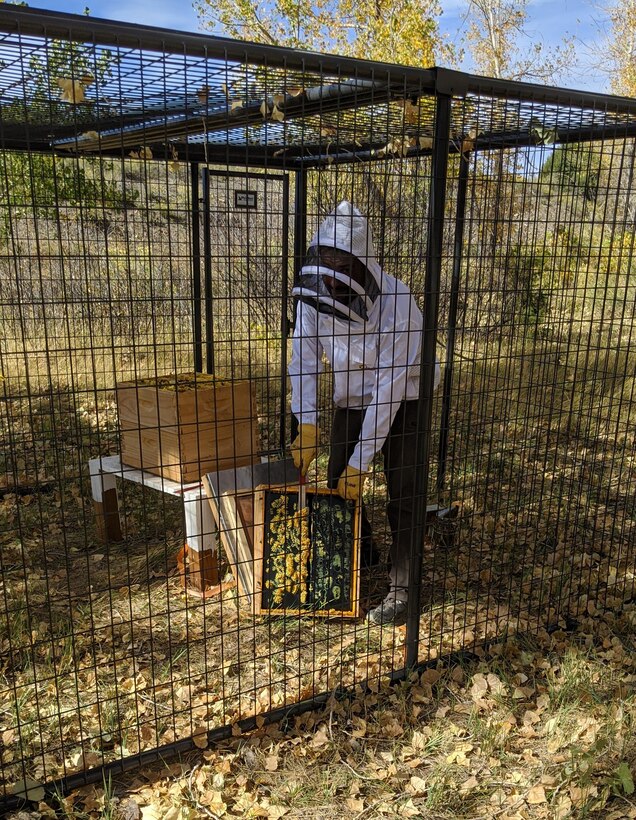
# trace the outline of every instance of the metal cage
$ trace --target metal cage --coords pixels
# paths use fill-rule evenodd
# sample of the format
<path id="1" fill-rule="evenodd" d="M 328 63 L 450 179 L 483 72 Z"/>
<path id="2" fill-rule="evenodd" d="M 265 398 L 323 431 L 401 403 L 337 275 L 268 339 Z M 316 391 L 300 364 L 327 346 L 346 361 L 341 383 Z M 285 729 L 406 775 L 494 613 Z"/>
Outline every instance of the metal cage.
<path id="1" fill-rule="evenodd" d="M 0 535 L 2 571 L 0 614 L 0 770 L 5 808 L 19 803 L 27 779 L 61 791 L 125 769 L 309 709 L 331 697 L 501 638 L 512 631 L 538 632 L 633 597 L 635 505 L 634 204 L 636 100 L 478 77 L 440 68 L 408 68 L 2 5 L 0 9 Z M 353 202 L 370 221 L 381 267 L 407 285 L 424 315 L 418 369 L 418 406 L 408 455 L 416 499 L 408 520 L 409 611 L 405 629 L 375 627 L 359 617 L 247 606 L 260 557 L 245 557 L 245 532 L 257 533 L 255 500 L 258 484 L 295 486 L 299 479 L 285 452 L 295 432 L 287 376 L 297 308 L 291 289 L 318 223 L 342 200 Z M 379 561 L 352 565 L 359 616 L 385 594 L 391 538 L 380 440 L 363 497 Z M 317 378 L 323 448 L 309 477 L 308 491 L 326 486 L 333 368 Z M 203 465 L 209 442 L 230 448 L 222 470 Z M 235 408 L 223 424 L 197 413 L 210 400 L 216 414 L 224 400 Z M 173 433 L 194 463 L 194 479 L 183 471 L 184 451 L 168 452 Z M 137 447 L 154 447 L 155 463 L 130 464 Z M 153 410 L 143 429 L 143 400 Z"/>

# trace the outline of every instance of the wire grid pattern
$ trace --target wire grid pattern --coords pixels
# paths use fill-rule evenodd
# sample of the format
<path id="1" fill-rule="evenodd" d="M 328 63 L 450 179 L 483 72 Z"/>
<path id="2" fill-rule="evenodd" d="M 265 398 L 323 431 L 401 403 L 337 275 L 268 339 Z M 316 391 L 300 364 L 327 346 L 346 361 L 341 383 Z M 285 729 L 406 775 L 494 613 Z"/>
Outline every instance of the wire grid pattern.
<path id="1" fill-rule="evenodd" d="M 308 60 L 289 51 L 237 44 L 218 38 L 199 37 L 197 54 L 189 54 L 187 46 L 161 30 L 163 49 L 143 47 L 148 30 L 117 29 L 114 24 L 81 37 L 88 25 L 79 18 L 24 13 L 4 15 L 6 33 L 0 37 L 2 121 L 6 144 L 52 145 L 76 151 L 101 153 L 144 146 L 181 155 L 188 144 L 265 147 L 271 160 L 283 149 L 287 158 L 338 153 L 338 147 L 350 154 L 380 150 L 402 134 L 397 153 L 429 150 L 434 120 L 435 74 L 370 63 L 345 61 L 345 69 L 333 69 L 334 58 Z M 545 132 L 554 132 L 559 138 L 588 139 L 612 123 L 634 125 L 635 110 L 628 100 L 557 90 L 558 103 L 522 84 L 510 84 L 503 95 L 495 82 L 457 75 L 462 94 L 455 107 L 451 132 L 458 141 L 471 134 L 480 136 L 480 148 L 509 142 L 532 144 L 545 140 Z M 46 23 L 77 41 L 62 54 L 46 31 Z M 71 78 L 79 84 L 74 90 L 62 84 Z"/>
<path id="2" fill-rule="evenodd" d="M 223 53 L 156 52 L 89 38 L 77 49 L 54 51 L 59 39 L 12 32 L 2 42 L 0 277 L 2 603 L 0 609 L 3 794 L 20 780 L 80 782 L 106 766 L 187 748 L 192 739 L 251 718 L 265 719 L 339 689 L 376 683 L 405 665 L 405 630 L 371 627 L 360 619 L 289 614 L 253 615 L 241 571 L 253 578 L 253 563 L 228 552 L 250 528 L 253 488 L 229 477 L 229 496 L 248 495 L 242 507 L 230 498 L 216 521 L 205 493 L 193 501 L 209 440 L 220 446 L 222 428 L 199 425 L 186 415 L 210 384 L 195 372 L 214 373 L 220 391 L 247 381 L 256 401 L 233 406 L 228 425 L 267 481 L 268 464 L 282 464 L 283 482 L 297 489 L 297 476 L 284 457 L 292 426 L 286 375 L 294 310 L 289 290 L 313 232 L 338 201 L 348 198 L 369 216 L 381 266 L 407 284 L 421 308 L 433 299 L 443 380 L 433 397 L 429 442 L 427 503 L 434 508 L 423 543 L 418 658 L 424 662 L 521 630 L 539 630 L 634 595 L 634 306 L 633 113 L 619 100 L 599 97 L 584 108 L 522 95 L 519 86 L 489 96 L 490 81 L 472 78 L 472 92 L 451 99 L 448 162 L 432 155 L 437 100 L 427 72 L 417 75 L 362 64 L 344 76 L 291 54 L 271 65 L 246 45 L 244 62 L 223 59 Z M 170 482 L 127 466 L 92 481 L 88 462 L 120 455 L 126 426 L 115 388 L 134 382 L 139 403 L 163 376 L 161 399 L 178 417 L 132 430 L 139 441 L 150 440 L 156 463 L 179 474 L 182 465 L 169 437 L 183 420 L 180 441 L 194 439 L 196 479 Z M 364 497 L 380 565 L 354 573 L 362 612 L 380 601 L 386 590 L 391 535 L 382 457 L 375 458 Z M 185 539 L 190 538 L 189 576 L 211 546 L 221 562 L 215 596 L 184 592 L 178 568 Z M 329 366 L 320 383 L 321 452 L 309 476 L 309 491 L 325 484 L 333 407 Z M 438 287 L 431 276 L 431 191 L 434 172 L 446 182 Z M 45 66 L 58 53 L 54 79 L 92 76 L 82 92 L 90 102 L 66 103 Z M 198 165 L 215 141 L 224 149 L 242 148 L 244 164 Z"/>

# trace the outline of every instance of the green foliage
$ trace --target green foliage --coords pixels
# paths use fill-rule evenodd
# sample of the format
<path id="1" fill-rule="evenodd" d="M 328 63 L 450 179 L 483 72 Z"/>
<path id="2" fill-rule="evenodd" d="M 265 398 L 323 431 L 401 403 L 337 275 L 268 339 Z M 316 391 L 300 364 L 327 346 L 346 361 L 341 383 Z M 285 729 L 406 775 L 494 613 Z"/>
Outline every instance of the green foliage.
<path id="1" fill-rule="evenodd" d="M 21 209 L 43 215 L 49 215 L 61 203 L 74 207 L 122 208 L 133 203 L 136 197 L 123 193 L 117 185 L 104 179 L 98 172 L 93 176 L 90 172 L 92 162 L 88 159 L 79 160 L 62 158 L 53 155 L 0 152 L 0 208 L 9 210 L 12 215 L 18 214 Z"/>
<path id="2" fill-rule="evenodd" d="M 4 122 L 42 126 L 72 124 L 75 128 L 84 121 L 94 122 L 96 103 L 84 96 L 84 91 L 97 81 L 102 88 L 111 76 L 118 59 L 108 50 L 64 40 L 49 40 L 45 52 L 32 54 L 26 64 L 22 86 L 12 100 L 9 96 L 2 108 L 1 117 Z M 125 197 L 117 185 L 105 180 L 98 165 L 92 174 L 91 159 L 78 160 L 50 155 L 0 151 L 0 223 L 7 231 L 9 215 L 18 215 L 22 209 L 33 214 L 50 215 L 59 204 L 78 207 L 120 208 L 133 203 L 136 197 Z"/>
<path id="3" fill-rule="evenodd" d="M 539 175 L 540 181 L 551 186 L 557 185 L 562 189 L 569 187 L 589 201 L 595 201 L 598 194 L 603 162 L 601 153 L 599 148 L 588 144 L 571 146 L 567 145 L 559 146 L 546 161 L 540 171 Z"/>
<path id="4" fill-rule="evenodd" d="M 556 289 L 561 290 L 571 284 L 581 266 L 589 258 L 590 241 L 568 229 L 560 228 L 553 233 L 548 231 L 543 241 L 532 244 L 520 243 L 513 245 L 502 260 L 502 264 L 505 274 L 506 289 L 512 293 L 515 301 L 506 318 L 511 321 L 533 324 L 543 322 L 550 308 L 552 292 Z"/>
<path id="5" fill-rule="evenodd" d="M 518 298 L 508 318 L 512 320 L 533 323 L 538 321 L 546 311 L 549 301 L 545 290 L 546 278 L 546 273 L 549 268 L 549 255 L 546 243 L 534 246 L 522 244 L 514 245 L 506 255 L 503 263 L 506 276 L 506 289 L 510 289 Z"/>
<path id="6" fill-rule="evenodd" d="M 626 761 L 622 761 L 616 770 L 612 784 L 618 793 L 624 792 L 625 794 L 629 795 L 633 794 L 635 789 L 633 777 L 629 765 Z"/>
<path id="7" fill-rule="evenodd" d="M 353 56 L 427 67 L 451 60 L 454 54 L 452 46 L 440 36 L 438 21 L 441 10 L 438 0 L 329 0 L 319 0 L 309 3 L 304 0 L 277 0 L 265 5 L 255 0 L 196 0 L 195 7 L 203 24 L 211 29 L 220 27 L 231 36 L 254 41 L 329 52 Z"/>
<path id="8" fill-rule="evenodd" d="M 488 76 L 518 80 L 523 79 L 551 83 L 561 74 L 569 71 L 574 57 L 574 46 L 572 40 L 566 36 L 558 46 L 551 44 L 549 49 L 535 39 L 528 26 L 528 0 L 467 0 L 466 19 L 468 26 L 466 40 L 476 72 Z"/>

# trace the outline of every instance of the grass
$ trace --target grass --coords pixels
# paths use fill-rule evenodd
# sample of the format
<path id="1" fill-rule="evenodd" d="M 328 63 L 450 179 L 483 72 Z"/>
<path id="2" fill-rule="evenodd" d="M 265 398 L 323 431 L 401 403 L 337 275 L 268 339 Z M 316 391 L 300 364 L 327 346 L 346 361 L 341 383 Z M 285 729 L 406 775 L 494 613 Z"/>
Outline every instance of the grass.
<path id="1" fill-rule="evenodd" d="M 217 814 L 358 817 L 591 817 L 601 803 L 622 807 L 630 799 L 620 765 L 634 762 L 632 693 L 633 597 L 636 560 L 633 548 L 635 455 L 633 315 L 628 315 L 630 288 L 625 272 L 608 277 L 607 299 L 600 298 L 603 273 L 593 259 L 577 280 L 556 283 L 553 306 L 538 322 L 459 334 L 454 382 L 450 460 L 442 503 L 457 502 L 460 510 L 452 535 L 439 529 L 424 544 L 421 657 L 431 661 L 463 648 L 479 651 L 480 659 L 388 691 L 382 681 L 404 661 L 404 631 L 368 629 L 363 623 L 287 618 L 254 619 L 245 613 L 235 589 L 207 602 L 183 594 L 174 561 L 183 541 L 181 503 L 127 484 L 120 487 L 124 542 L 104 545 L 95 536 L 87 458 L 117 451 L 118 431 L 113 387 L 119 381 L 192 367 L 189 224 L 146 191 L 142 199 L 151 209 L 109 216 L 103 225 L 20 217 L 2 265 L 11 316 L 3 317 L 1 447 L 0 731 L 4 744 L 0 769 L 5 789 L 26 772 L 39 782 L 149 749 L 313 695 L 368 680 L 372 694 L 287 723 L 285 737 L 276 727 L 234 740 L 218 751 L 156 771 L 152 787 L 122 781 L 57 801 L 69 818 L 110 817 L 125 794 L 157 809 L 161 818 Z M 256 380 L 263 436 L 269 449 L 278 443 L 280 341 L 265 321 L 228 297 L 227 269 L 219 274 L 214 332 L 217 375 Z M 383 477 L 378 469 L 367 487 L 366 500 L 378 545 L 386 556 L 389 543 Z M 382 595 L 386 578 L 382 569 L 364 580 L 363 605 L 367 608 Z M 567 617 L 580 619 L 574 636 L 543 631 Z M 61 283 L 69 287 L 67 313 L 52 309 L 65 295 Z M 40 240 L 36 276 L 33 247 L 36 226 Z M 495 640 L 489 657 L 477 648 Z M 274 291 L 262 297 L 266 305 L 277 301 Z M 468 312 L 480 313 L 475 296 Z"/>
<path id="2" fill-rule="evenodd" d="M 94 761 L 107 761 L 189 735 L 200 726 L 213 726 L 367 678 L 377 690 L 386 671 L 402 665 L 402 632 L 370 630 L 360 624 L 281 618 L 253 619 L 242 611 L 233 589 L 216 601 L 195 602 L 180 592 L 171 557 L 180 546 L 180 510 L 177 502 L 154 507 L 138 488 L 125 495 L 126 542 L 105 546 L 93 542 L 91 506 L 70 481 L 66 491 L 27 502 L 11 497 L 2 504 L 20 517 L 23 538 L 5 544 L 4 597 L 9 631 L 3 634 L 5 731 L 19 727 L 23 753 L 34 761 L 32 776 L 46 780 L 72 770 L 77 754 L 92 752 Z M 554 576 L 563 600 L 584 598 L 589 609 L 587 590 L 597 590 L 602 603 L 617 607 L 632 588 L 619 577 L 629 568 L 630 554 L 599 555 L 594 531 L 579 541 L 576 555 L 570 542 L 557 545 L 547 540 L 539 563 L 535 535 L 542 528 L 527 509 L 519 519 L 461 515 L 455 545 L 446 547 L 443 555 L 428 542 L 424 558 L 429 602 L 421 621 L 423 657 L 433 658 L 523 629 L 533 632 L 558 615 L 554 607 Z M 559 714 L 553 728 L 555 737 L 568 737 L 583 705 L 601 706 L 616 687 L 612 676 L 591 677 L 588 660 L 579 646 L 544 673 L 545 692 Z M 501 681 L 501 690 L 492 693 L 492 713 L 471 712 L 464 725 L 469 736 L 479 736 L 483 754 L 494 754 L 509 733 L 510 697 L 519 683 L 498 655 L 490 665 Z M 443 809 L 449 774 L 441 764 L 431 771 L 425 806 L 432 812 Z M 67 548 L 63 553 L 42 539 L 41 521 L 53 521 L 59 508 L 65 512 Z M 399 726 L 408 725 L 411 693 L 405 689 L 391 695 L 391 712 Z M 424 744 L 427 758 L 447 742 L 444 733 L 436 727 Z M 305 805 L 330 799 L 323 784 L 311 789 L 303 783 Z M 631 639 L 631 609 L 618 622 L 626 641 Z M 380 484 L 369 510 L 375 516 L 383 504 Z M 510 556 L 506 526 L 513 526 L 515 554 Z M 6 777 L 11 778 L 12 760 L 4 758 Z M 534 650 L 522 649 L 519 654 L 526 662 Z M 540 609 L 548 599 L 553 609 Z"/>
<path id="3" fill-rule="evenodd" d="M 326 811 L 335 818 L 378 817 L 472 818 L 483 817 L 563 818 L 576 817 L 630 817 L 633 810 L 628 774 L 636 763 L 636 749 L 631 728 L 636 708 L 633 662 L 616 660 L 623 613 L 586 618 L 573 633 L 559 632 L 509 640 L 475 661 L 450 668 L 441 666 L 406 684 L 343 702 L 332 702 L 321 712 L 298 717 L 291 732 L 269 727 L 182 762 L 186 773 L 179 780 L 182 789 L 196 764 L 199 806 L 215 778 L 227 815 L 317 817 Z M 160 790 L 152 783 L 133 792 L 141 804 L 166 811 Z M 602 630 L 610 634 L 614 653 L 610 658 L 601 641 L 590 643 L 590 637 Z M 173 805 L 188 805 L 173 793 Z M 120 784 L 120 794 L 127 794 L 125 782 Z M 634 612 L 629 604 L 623 612 Z"/>

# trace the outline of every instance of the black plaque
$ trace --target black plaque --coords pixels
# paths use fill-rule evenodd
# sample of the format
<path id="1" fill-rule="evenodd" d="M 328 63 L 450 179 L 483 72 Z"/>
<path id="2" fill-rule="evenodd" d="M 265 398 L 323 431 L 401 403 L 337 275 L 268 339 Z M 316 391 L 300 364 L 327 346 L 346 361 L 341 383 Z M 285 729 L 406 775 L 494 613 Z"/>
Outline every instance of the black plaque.
<path id="1" fill-rule="evenodd" d="M 257 209 L 257 192 L 253 191 L 234 189 L 234 204 L 236 208 L 251 209 Z"/>

